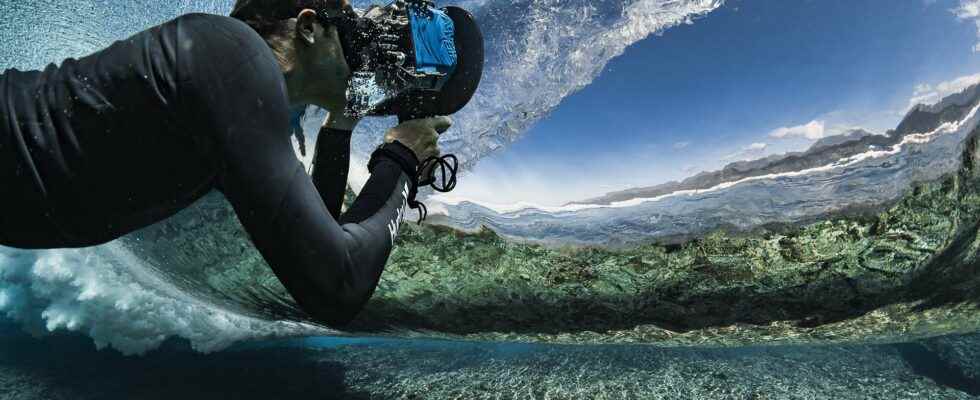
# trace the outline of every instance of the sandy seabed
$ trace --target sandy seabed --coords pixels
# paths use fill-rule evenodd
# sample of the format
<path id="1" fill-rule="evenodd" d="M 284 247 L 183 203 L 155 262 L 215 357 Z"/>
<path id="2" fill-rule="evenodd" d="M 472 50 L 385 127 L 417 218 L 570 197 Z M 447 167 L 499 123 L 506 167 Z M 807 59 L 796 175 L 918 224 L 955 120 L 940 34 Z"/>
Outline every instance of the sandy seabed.
<path id="1" fill-rule="evenodd" d="M 980 350 L 980 335 L 947 337 L 905 344 L 715 348 L 608 345 L 592 346 L 387 340 L 342 344 L 330 339 L 309 339 L 247 344 L 213 354 L 201 354 L 190 350 L 186 344 L 175 340 L 142 357 L 126 357 L 113 350 L 96 350 L 90 338 L 64 333 L 37 339 L 19 332 L 8 324 L 0 337 L 0 399 L 248 399 L 289 398 L 348 399 L 854 399 L 968 399 L 980 394 L 977 354 Z"/>

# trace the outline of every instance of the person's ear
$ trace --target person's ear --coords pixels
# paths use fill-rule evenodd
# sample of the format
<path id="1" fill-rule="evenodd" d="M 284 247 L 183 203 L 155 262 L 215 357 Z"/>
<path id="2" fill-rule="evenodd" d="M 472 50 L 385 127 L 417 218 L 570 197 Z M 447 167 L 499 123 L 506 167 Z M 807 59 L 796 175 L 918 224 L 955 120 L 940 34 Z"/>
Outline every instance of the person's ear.
<path id="1" fill-rule="evenodd" d="M 296 21 L 295 33 L 297 38 L 305 42 L 309 45 L 313 45 L 315 42 L 315 25 L 317 21 L 317 13 L 311 9 L 303 9 L 298 15 Z"/>

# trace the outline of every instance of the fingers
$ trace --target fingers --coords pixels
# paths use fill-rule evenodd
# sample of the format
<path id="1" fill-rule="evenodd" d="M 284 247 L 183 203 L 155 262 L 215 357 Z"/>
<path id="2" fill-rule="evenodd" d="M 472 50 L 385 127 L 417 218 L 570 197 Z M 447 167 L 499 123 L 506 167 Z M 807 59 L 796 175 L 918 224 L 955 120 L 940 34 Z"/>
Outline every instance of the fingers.
<path id="1" fill-rule="evenodd" d="M 430 118 L 432 127 L 437 133 L 441 134 L 445 132 L 452 126 L 453 122 L 451 118 L 447 116 L 442 116 L 438 117 Z"/>
<path id="2" fill-rule="evenodd" d="M 427 145 L 423 151 L 423 156 L 422 160 L 432 157 L 439 156 L 441 152 L 438 146 L 435 141 L 433 141 Z"/>
<path id="3" fill-rule="evenodd" d="M 417 146 L 419 150 L 417 154 L 419 161 L 423 161 L 429 157 L 438 156 L 440 152 L 437 142 L 438 142 L 438 134 L 429 128 L 426 132 L 419 137 L 419 141 Z"/>
<path id="4" fill-rule="evenodd" d="M 431 163 L 423 167 L 425 168 L 420 171 L 420 183 L 424 184 L 430 182 L 435 176 L 435 169 L 437 165 L 435 163 Z"/>
<path id="5" fill-rule="evenodd" d="M 385 136 L 385 141 L 390 143 L 396 140 L 410 148 L 416 155 L 420 162 L 432 157 L 436 157 L 440 155 L 440 151 L 438 145 L 439 135 L 449 129 L 452 124 L 452 120 L 448 117 L 434 117 L 430 118 L 411 120 L 403 123 L 389 130 Z"/>

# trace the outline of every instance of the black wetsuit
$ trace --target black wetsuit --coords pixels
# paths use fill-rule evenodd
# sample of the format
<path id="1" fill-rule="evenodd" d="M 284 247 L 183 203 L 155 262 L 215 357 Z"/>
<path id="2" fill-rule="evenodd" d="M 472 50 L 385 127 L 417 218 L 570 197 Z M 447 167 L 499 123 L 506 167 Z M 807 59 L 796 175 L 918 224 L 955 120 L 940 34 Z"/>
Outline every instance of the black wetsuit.
<path id="1" fill-rule="evenodd" d="M 313 180 L 296 157 L 288 134 L 289 106 L 283 75 L 269 47 L 257 33 L 238 20 L 217 15 L 191 14 L 157 26 L 82 59 L 70 59 L 41 71 L 7 70 L 0 78 L 0 245 L 24 248 L 56 248 L 89 246 L 104 243 L 175 214 L 215 188 L 227 197 L 253 241 L 275 273 L 304 310 L 331 326 L 348 323 L 372 295 L 388 258 L 405 206 L 410 181 L 407 173 L 418 165 L 409 149 L 396 143 L 373 161 L 370 179 L 350 210 L 340 217 L 340 202 L 345 191 L 350 132 L 324 130 L 318 142 Z"/>

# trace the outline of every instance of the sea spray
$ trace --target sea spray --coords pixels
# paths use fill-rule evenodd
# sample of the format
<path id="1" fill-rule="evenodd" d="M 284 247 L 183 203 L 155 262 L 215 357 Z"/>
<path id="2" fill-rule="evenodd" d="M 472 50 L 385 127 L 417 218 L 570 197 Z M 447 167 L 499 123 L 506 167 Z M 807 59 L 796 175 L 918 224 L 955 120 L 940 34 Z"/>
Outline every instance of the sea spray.
<path id="1" fill-rule="evenodd" d="M 608 62 L 622 54 L 633 43 L 681 24 L 688 24 L 724 5 L 723 0 L 571 0 L 493 0 L 485 1 L 438 2 L 440 5 L 459 4 L 473 11 L 487 38 L 487 62 L 484 79 L 470 104 L 454 116 L 454 126 L 440 137 L 442 152 L 456 154 L 465 168 L 473 166 L 479 159 L 516 141 L 536 122 L 550 114 L 564 98 L 589 85 L 603 70 Z M 365 160 L 380 142 L 384 129 L 394 124 L 394 119 L 367 119 L 357 127 L 353 144 L 356 157 Z M 354 6 L 361 6 L 373 2 L 359 1 Z"/>
<path id="2" fill-rule="evenodd" d="M 195 349 L 204 352 L 219 350 L 241 340 L 332 333 L 325 329 L 300 323 L 268 321 L 238 315 L 197 299 L 151 273 L 152 269 L 140 261 L 119 244 L 112 243 L 98 248 L 70 250 L 25 251 L 0 247 L 0 313 L 21 323 L 30 333 L 39 334 L 61 330 L 81 332 L 91 336 L 99 348 L 112 347 L 126 354 L 140 354 L 157 347 L 169 337 L 186 338 Z"/>

